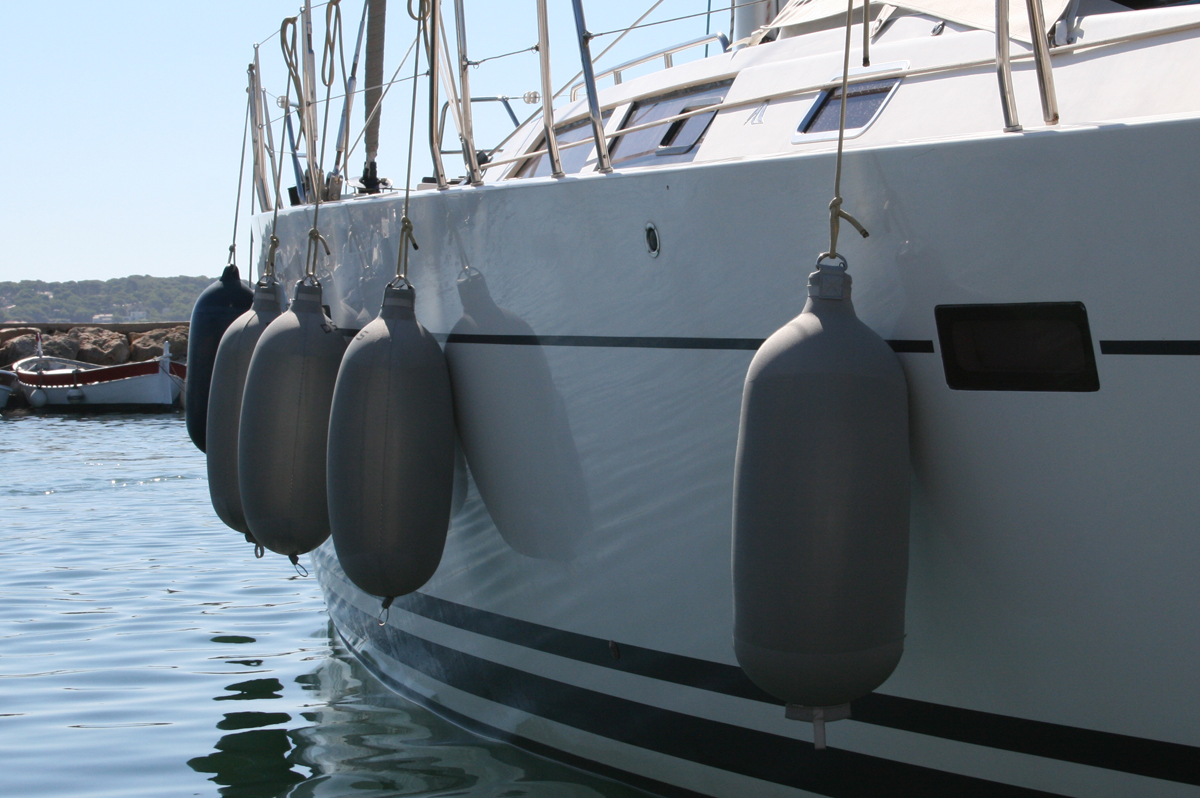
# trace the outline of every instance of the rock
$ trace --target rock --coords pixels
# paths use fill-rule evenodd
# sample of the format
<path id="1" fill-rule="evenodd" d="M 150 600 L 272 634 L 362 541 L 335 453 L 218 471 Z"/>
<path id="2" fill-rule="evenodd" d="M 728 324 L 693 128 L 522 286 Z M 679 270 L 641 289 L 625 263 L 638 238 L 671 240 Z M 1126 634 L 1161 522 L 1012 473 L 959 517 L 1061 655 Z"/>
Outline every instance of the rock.
<path id="1" fill-rule="evenodd" d="M 130 359 L 134 361 L 145 361 L 163 356 L 163 340 L 170 342 L 171 357 L 173 361 L 182 362 L 186 360 L 188 340 L 188 326 L 179 326 L 171 328 L 160 329 L 140 334 L 131 334 L 132 343 Z"/>
<path id="2" fill-rule="evenodd" d="M 3 344 L 12 339 L 20 336 L 31 335 L 35 335 L 37 331 L 36 328 L 26 327 L 0 329 L 0 344 Z"/>
<path id="3" fill-rule="evenodd" d="M 93 327 L 75 327 L 68 334 L 78 342 L 78 360 L 88 363 L 104 366 L 118 365 L 127 362 L 130 357 L 130 345 L 125 335 L 114 331 Z"/>
<path id="4" fill-rule="evenodd" d="M 0 367 L 6 367 L 19 360 L 36 355 L 36 336 L 32 334 L 25 334 L 8 340 L 0 346 Z"/>
<path id="5" fill-rule="evenodd" d="M 77 340 L 71 337 L 69 333 L 57 333 L 43 336 L 43 352 L 45 356 L 72 360 L 76 359 L 80 345 Z"/>

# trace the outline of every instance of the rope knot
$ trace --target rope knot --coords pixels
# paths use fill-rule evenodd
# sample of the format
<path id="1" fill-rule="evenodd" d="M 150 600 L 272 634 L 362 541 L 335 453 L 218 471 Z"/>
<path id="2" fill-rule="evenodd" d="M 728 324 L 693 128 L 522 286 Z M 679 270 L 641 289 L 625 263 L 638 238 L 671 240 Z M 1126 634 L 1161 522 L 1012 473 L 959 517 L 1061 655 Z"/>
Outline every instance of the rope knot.
<path id="1" fill-rule="evenodd" d="M 264 265 L 263 274 L 264 280 L 274 281 L 275 275 L 275 260 L 280 243 L 278 238 L 273 232 L 270 238 L 270 248 Z"/>
<path id="2" fill-rule="evenodd" d="M 309 242 L 306 260 L 306 279 L 311 279 L 315 285 L 321 285 L 316 277 L 316 269 L 317 259 L 319 255 L 318 243 L 324 248 L 326 256 L 331 256 L 331 251 L 327 241 L 315 225 L 310 230 L 308 234 Z"/>
<path id="3" fill-rule="evenodd" d="M 413 250 L 420 250 L 414 235 L 414 229 L 411 219 L 405 214 L 401 219 L 401 226 L 396 279 L 392 282 L 402 281 L 408 284 L 407 275 L 409 255 L 408 248 L 410 243 Z"/>

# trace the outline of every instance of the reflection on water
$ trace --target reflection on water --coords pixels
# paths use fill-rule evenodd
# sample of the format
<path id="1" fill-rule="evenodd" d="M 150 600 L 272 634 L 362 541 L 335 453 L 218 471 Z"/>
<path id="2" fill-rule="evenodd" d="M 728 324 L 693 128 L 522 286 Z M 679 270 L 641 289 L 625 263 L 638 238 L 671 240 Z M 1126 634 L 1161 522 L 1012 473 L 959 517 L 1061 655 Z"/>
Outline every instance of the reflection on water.
<path id="1" fill-rule="evenodd" d="M 640 793 L 475 736 L 403 700 L 378 683 L 335 641 L 315 579 L 300 579 L 285 560 L 259 560 L 216 519 L 209 504 L 203 457 L 188 441 L 181 416 L 38 417 L 7 414 L 0 417 L 0 647 L 0 750 L 5 764 L 0 794 L 46 798 L 229 796 L 234 798 L 432 796 L 636 796 Z"/>
<path id="2" fill-rule="evenodd" d="M 210 780 L 222 786 L 218 794 L 232 798 L 256 798 L 286 794 L 291 786 L 305 781 L 305 777 L 291 769 L 288 760 L 292 746 L 286 729 L 258 729 L 222 736 L 216 745 L 217 753 L 189 760 L 187 764 L 198 773 L 214 773 Z M 285 723 L 292 718 L 281 712 L 283 720 L 272 719 L 271 713 L 237 713 L 243 715 L 263 716 L 257 719 L 238 718 L 237 723 L 249 722 L 256 727 Z"/>
<path id="3" fill-rule="evenodd" d="M 219 786 L 218 794 L 232 798 L 254 798 L 338 796 L 415 796 L 434 795 L 579 797 L 638 796 L 642 793 L 528 755 L 505 745 L 477 737 L 388 691 L 339 645 L 334 645 L 331 654 L 311 672 L 295 677 L 303 708 L 294 719 L 288 712 L 254 711 L 224 713 L 216 729 L 232 732 L 219 737 L 212 753 L 188 760 L 188 766 Z M 290 704 L 297 704 L 296 692 L 272 677 L 229 684 L 216 700 L 280 700 L 292 693 Z"/>

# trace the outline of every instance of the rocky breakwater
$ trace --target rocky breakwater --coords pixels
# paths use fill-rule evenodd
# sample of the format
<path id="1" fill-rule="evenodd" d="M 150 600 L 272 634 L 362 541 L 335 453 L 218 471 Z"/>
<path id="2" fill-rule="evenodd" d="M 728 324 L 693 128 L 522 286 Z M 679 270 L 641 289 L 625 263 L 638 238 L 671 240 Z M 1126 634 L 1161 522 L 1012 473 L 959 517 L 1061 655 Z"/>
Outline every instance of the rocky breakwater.
<path id="1" fill-rule="evenodd" d="M 185 362 L 188 342 L 188 327 L 185 322 L 158 326 L 141 324 L 92 326 L 36 325 L 0 328 L 0 368 L 4 368 L 19 360 L 36 354 L 36 332 L 42 332 L 44 354 L 103 366 L 119 365 L 128 362 L 139 362 L 161 357 L 164 351 L 164 341 L 170 342 L 171 360 Z M 121 327 L 135 327 L 140 329 L 122 330 Z"/>
<path id="2" fill-rule="evenodd" d="M 165 342 L 169 342 L 172 361 L 186 362 L 188 343 L 188 324 L 179 322 L 91 325 L 52 324 L 0 325 L 0 369 L 9 369 L 14 362 L 37 354 L 37 333 L 42 333 L 43 353 L 47 356 L 63 358 L 101 366 L 110 366 L 155 359 L 162 356 Z M 9 407 L 19 401 L 15 393 Z"/>

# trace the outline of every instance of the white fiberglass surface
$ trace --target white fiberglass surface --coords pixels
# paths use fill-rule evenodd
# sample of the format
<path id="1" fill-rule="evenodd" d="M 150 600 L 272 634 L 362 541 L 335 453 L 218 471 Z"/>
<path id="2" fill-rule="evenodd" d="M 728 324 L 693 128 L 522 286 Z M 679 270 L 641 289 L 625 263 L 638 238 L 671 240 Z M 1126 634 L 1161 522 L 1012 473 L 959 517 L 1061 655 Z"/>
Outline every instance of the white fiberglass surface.
<path id="1" fill-rule="evenodd" d="M 937 354 L 901 354 L 911 388 L 915 502 L 906 655 L 884 691 L 977 709 L 1195 745 L 1200 737 L 1185 708 L 1200 700 L 1188 663 L 1200 657 L 1200 640 L 1180 633 L 1200 603 L 1200 548 L 1193 530 L 1200 500 L 1186 476 L 1199 470 L 1200 433 L 1187 410 L 1200 374 L 1195 358 L 1136 358 L 1097 354 L 1101 390 L 1088 394 L 950 391 Z M 872 231 L 870 239 L 845 241 L 858 314 L 887 339 L 935 340 L 934 306 L 978 302 L 1076 301 L 1085 303 L 1095 339 L 1198 339 L 1191 299 L 1200 286 L 1185 265 L 1200 243 L 1189 215 L 1200 159 L 1186 156 L 1198 123 L 1184 120 L 849 152 L 843 178 L 847 207 Z M 804 278 L 826 241 L 830 154 L 733 164 L 417 195 L 412 213 L 422 247 L 412 266 L 420 319 L 435 333 L 453 330 L 463 313 L 455 278 L 467 264 L 487 275 L 490 299 L 540 336 L 685 337 L 702 341 L 764 337 L 801 310 Z M 512 396 L 561 403 L 585 485 L 591 523 L 573 560 L 558 562 L 529 558 L 510 549 L 476 493 L 456 518 L 444 563 L 428 590 L 446 598 L 560 628 L 730 664 L 729 536 L 732 459 L 746 351 L 610 346 L 537 346 L 550 379 L 497 385 Z M 336 265 L 326 281 L 339 324 L 368 319 L 392 267 L 398 233 L 391 201 L 323 208 Z M 554 470 L 543 451 L 513 449 L 510 469 Z M 307 229 L 302 213 L 280 216 L 285 246 L 302 247 Z M 650 258 L 643 233 L 649 221 L 660 231 L 661 252 Z M 1147 280 L 1129 282 L 1130 263 L 1141 263 Z M 1130 160 L 1130 151 L 1175 155 Z"/>

